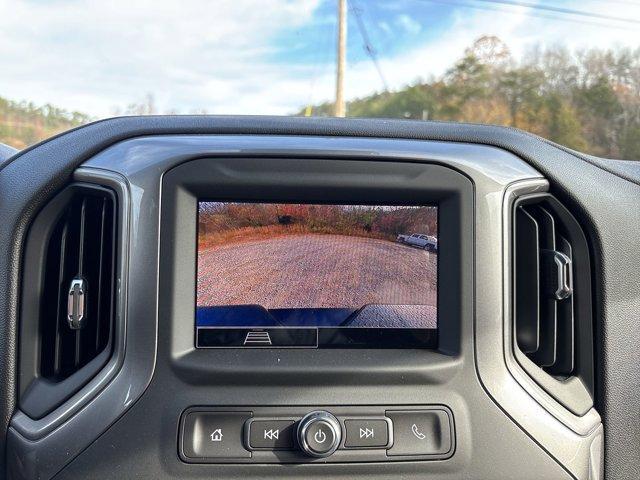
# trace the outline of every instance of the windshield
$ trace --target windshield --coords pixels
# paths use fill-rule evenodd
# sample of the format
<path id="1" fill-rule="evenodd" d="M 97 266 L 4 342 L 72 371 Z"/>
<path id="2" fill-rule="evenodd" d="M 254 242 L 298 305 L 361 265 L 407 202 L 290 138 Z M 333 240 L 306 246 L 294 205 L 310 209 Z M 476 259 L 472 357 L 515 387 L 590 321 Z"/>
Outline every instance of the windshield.
<path id="1" fill-rule="evenodd" d="M 520 128 L 580 151 L 611 158 L 640 159 L 640 1 L 389 0 L 293 0 L 171 1 L 0 0 L 2 23 L 0 37 L 0 141 L 21 149 L 62 131 L 94 120 L 121 115 L 170 114 L 254 114 L 375 117 L 498 124 Z"/>

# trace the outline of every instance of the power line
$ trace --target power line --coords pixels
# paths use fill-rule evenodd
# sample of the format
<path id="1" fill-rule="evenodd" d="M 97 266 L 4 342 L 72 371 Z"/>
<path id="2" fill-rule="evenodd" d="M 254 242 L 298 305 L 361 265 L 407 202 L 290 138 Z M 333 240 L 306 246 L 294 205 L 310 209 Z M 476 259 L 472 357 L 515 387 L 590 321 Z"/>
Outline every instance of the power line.
<path id="1" fill-rule="evenodd" d="M 587 11 L 554 6 L 550 5 L 534 3 L 528 1 L 514 0 L 473 0 L 477 2 L 506 5 L 527 8 L 551 12 L 561 14 L 587 17 L 592 18 L 637 24 L 640 24 L 640 20 L 631 18 L 627 18 L 601 14 Z"/>
<path id="2" fill-rule="evenodd" d="M 562 21 L 587 25 L 591 25 L 606 28 L 614 28 L 618 30 L 626 30 L 636 32 L 638 28 L 601 21 L 590 21 L 564 15 L 554 14 L 550 12 L 533 11 L 529 11 L 525 13 L 528 16 Z M 486 11 L 494 11 L 512 14 L 522 13 L 512 9 L 507 6 L 502 7 L 497 5 L 493 5 L 475 4 L 462 1 L 450 0 L 417 0 L 422 2 L 467 8 Z M 472 2 L 475 0 L 468 0 Z"/>
<path id="3" fill-rule="evenodd" d="M 355 0 L 348 0 L 348 3 L 352 12 L 355 16 L 358 29 L 363 40 L 363 46 L 365 51 L 370 58 L 375 67 L 383 85 L 384 91 L 388 91 L 388 85 L 377 57 L 377 52 L 371 43 L 369 35 L 362 17 L 362 9 L 356 5 Z"/>
<path id="4" fill-rule="evenodd" d="M 590 3 L 596 3 L 605 4 L 609 5 L 614 4 L 631 5 L 640 6 L 640 1 L 636 0 L 586 0 Z M 545 1 L 549 2 L 552 4 L 555 2 L 552 0 L 541 0 L 542 4 L 545 5 Z"/>
<path id="5" fill-rule="evenodd" d="M 640 6 L 640 2 L 639 1 L 631 0 L 593 0 L 591 1 L 596 1 L 599 3 L 605 3 L 609 4 L 614 3 L 627 5 L 631 5 Z"/>

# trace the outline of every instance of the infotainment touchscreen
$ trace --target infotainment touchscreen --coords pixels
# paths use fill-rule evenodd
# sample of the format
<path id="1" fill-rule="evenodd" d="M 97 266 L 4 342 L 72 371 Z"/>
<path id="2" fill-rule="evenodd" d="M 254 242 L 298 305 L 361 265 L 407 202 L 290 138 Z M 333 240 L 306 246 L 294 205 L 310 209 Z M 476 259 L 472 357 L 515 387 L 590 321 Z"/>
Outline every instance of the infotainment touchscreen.
<path id="1" fill-rule="evenodd" d="M 438 310 L 438 206 L 362 205 L 339 205 L 200 201 L 198 207 L 196 347 L 387 348 L 433 348 L 437 346 Z"/>

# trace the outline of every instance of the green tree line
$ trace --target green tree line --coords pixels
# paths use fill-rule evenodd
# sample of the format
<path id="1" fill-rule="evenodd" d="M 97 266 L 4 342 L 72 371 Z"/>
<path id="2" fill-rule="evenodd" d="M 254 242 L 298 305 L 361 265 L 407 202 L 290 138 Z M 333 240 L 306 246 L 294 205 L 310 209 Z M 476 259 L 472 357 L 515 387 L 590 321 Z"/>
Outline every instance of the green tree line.
<path id="1" fill-rule="evenodd" d="M 531 48 L 520 60 L 514 59 L 507 45 L 492 35 L 479 38 L 442 76 L 422 80 L 397 91 L 379 93 L 347 102 L 347 116 L 422 119 L 498 124 L 520 128 L 582 152 L 605 157 L 640 160 L 640 48 L 587 49 L 573 52 L 561 46 Z M 313 115 L 331 115 L 332 103 L 325 103 L 312 109 Z"/>
<path id="2" fill-rule="evenodd" d="M 562 46 L 531 48 L 521 59 L 515 59 L 507 45 L 494 36 L 485 36 L 478 39 L 443 75 L 420 80 L 396 91 L 378 93 L 348 102 L 347 109 L 348 116 L 441 120 L 496 124 L 517 127 L 580 151 L 604 157 L 640 160 L 640 49 L 618 48 L 571 51 Z M 55 134 L 93 120 L 87 114 L 72 112 L 51 105 L 37 106 L 30 102 L 15 102 L 0 97 L 0 141 L 21 149 Z M 145 114 L 154 112 L 152 97 L 141 107 L 129 106 L 123 114 Z M 313 115 L 330 116 L 334 106 L 328 102 L 312 108 Z"/>
<path id="3" fill-rule="evenodd" d="M 409 206 L 399 207 L 289 204 L 205 202 L 201 204 L 199 212 L 199 233 L 204 236 L 214 236 L 228 238 L 227 231 L 242 231 L 250 238 L 256 228 L 264 233 L 283 234 L 317 233 L 372 237 L 390 240 L 394 240 L 398 234 L 408 234 L 417 233 L 437 235 L 437 207 L 413 207 Z M 280 227 L 271 231 L 262 227 Z"/>
<path id="4" fill-rule="evenodd" d="M 16 102 L 0 97 L 0 142 L 21 149 L 68 129 L 81 125 L 92 120 L 88 115 L 78 112 L 70 112 L 52 105 L 37 106 L 31 102 Z"/>

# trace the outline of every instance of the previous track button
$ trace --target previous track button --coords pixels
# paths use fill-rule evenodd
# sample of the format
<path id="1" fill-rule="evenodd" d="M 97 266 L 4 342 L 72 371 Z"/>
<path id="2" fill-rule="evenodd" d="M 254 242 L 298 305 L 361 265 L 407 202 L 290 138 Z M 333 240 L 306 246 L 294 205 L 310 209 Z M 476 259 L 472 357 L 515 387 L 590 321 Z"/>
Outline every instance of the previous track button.
<path id="1" fill-rule="evenodd" d="M 248 423 L 248 446 L 252 449 L 288 450 L 293 449 L 294 420 L 263 420 L 251 419 Z"/>

